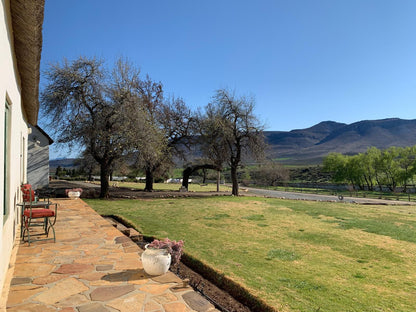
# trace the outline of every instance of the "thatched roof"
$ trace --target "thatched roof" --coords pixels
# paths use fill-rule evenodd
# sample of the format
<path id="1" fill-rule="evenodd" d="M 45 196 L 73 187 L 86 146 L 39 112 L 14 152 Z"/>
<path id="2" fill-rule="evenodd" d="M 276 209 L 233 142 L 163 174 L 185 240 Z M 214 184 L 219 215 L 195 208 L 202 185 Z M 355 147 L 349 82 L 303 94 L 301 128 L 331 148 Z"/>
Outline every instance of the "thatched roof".
<path id="1" fill-rule="evenodd" d="M 12 24 L 14 43 L 14 48 L 17 61 L 17 65 L 21 80 L 22 94 L 22 103 L 28 122 L 33 125 L 37 124 L 39 105 L 39 92 L 40 64 L 42 45 L 42 29 L 44 14 L 44 0 L 10 0 L 10 5 L 12 20 Z"/>

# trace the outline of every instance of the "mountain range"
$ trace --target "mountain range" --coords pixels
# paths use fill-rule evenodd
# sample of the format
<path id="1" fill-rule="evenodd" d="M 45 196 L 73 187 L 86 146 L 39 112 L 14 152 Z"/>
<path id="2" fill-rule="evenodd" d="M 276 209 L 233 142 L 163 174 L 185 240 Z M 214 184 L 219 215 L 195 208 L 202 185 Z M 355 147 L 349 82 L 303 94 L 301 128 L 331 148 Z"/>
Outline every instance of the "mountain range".
<path id="1" fill-rule="evenodd" d="M 376 120 L 366 120 L 348 124 L 331 121 L 323 121 L 309 128 L 286 131 L 265 131 L 265 136 L 269 146 L 268 154 L 273 158 L 286 165 L 308 165 L 321 164 L 324 157 L 331 152 L 336 152 L 348 155 L 351 155 L 366 151 L 368 147 L 374 146 L 380 149 L 385 149 L 392 146 L 396 146 L 400 147 L 416 145 L 416 119 L 411 120 L 407 120 L 396 118 Z M 74 159 L 50 160 L 51 169 L 59 166 L 67 168 L 75 168 Z"/>
<path id="2" fill-rule="evenodd" d="M 380 149 L 385 149 L 392 146 L 402 147 L 416 145 L 416 119 L 412 120 L 407 120 L 396 118 L 376 120 L 366 120 L 348 124 L 331 121 L 323 121 L 309 128 L 289 131 L 266 131 L 265 134 L 266 139 L 270 146 L 269 154 L 283 164 L 300 165 L 305 165 L 320 164 L 325 156 L 331 152 L 336 152 L 348 155 L 351 155 L 366 151 L 368 147 L 374 146 Z"/>

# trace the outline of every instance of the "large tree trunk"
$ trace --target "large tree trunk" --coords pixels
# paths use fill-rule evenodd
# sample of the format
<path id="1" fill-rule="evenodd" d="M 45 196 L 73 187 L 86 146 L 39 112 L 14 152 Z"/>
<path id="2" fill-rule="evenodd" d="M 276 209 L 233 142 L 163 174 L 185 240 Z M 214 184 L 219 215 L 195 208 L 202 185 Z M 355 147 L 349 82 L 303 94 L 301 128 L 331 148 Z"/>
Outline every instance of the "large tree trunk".
<path id="1" fill-rule="evenodd" d="M 217 172 L 217 192 L 221 191 L 220 190 L 220 186 L 221 172 L 219 169 Z"/>
<path id="2" fill-rule="evenodd" d="M 109 182 L 110 164 L 106 161 L 104 161 L 100 163 L 100 177 L 101 187 L 100 194 L 100 198 L 108 198 L 109 196 Z"/>
<path id="3" fill-rule="evenodd" d="M 92 172 L 93 174 L 92 170 L 89 170 L 88 173 L 88 181 L 92 181 L 93 177 L 92 179 Z"/>
<path id="4" fill-rule="evenodd" d="M 190 176 L 194 171 L 193 167 L 188 167 L 183 171 L 182 186 L 183 187 L 185 187 L 187 191 L 188 190 L 189 182 L 189 178 Z"/>
<path id="5" fill-rule="evenodd" d="M 144 191 L 151 192 L 153 191 L 153 187 L 154 173 L 152 169 L 153 168 L 146 168 L 146 182 Z"/>
<path id="6" fill-rule="evenodd" d="M 237 196 L 239 195 L 238 176 L 237 178 L 237 166 L 231 166 L 231 170 L 232 188 L 232 195 Z"/>
<path id="7" fill-rule="evenodd" d="M 214 165 L 208 164 L 201 164 L 203 165 L 198 165 L 190 166 L 184 169 L 183 173 L 182 186 L 186 188 L 188 191 L 189 182 L 189 178 L 192 173 L 198 170 L 203 169 L 213 169 L 218 170 L 218 167 Z"/>
<path id="8" fill-rule="evenodd" d="M 202 183 L 205 184 L 206 182 L 206 178 L 207 172 L 205 168 L 203 170 L 203 179 Z"/>

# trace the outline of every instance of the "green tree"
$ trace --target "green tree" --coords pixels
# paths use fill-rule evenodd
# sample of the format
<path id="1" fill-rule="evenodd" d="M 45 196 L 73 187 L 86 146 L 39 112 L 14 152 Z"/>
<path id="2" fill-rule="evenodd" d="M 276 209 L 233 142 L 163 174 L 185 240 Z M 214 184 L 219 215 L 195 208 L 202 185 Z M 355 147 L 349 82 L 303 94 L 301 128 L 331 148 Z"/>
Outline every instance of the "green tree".
<path id="1" fill-rule="evenodd" d="M 57 177 L 61 176 L 62 174 L 62 170 L 61 166 L 58 166 L 56 169 L 55 174 Z"/>
<path id="2" fill-rule="evenodd" d="M 416 146 L 411 146 L 413 147 L 409 147 L 399 148 L 398 166 L 399 166 L 401 171 L 400 173 L 399 182 L 404 186 L 404 190 L 406 193 L 408 182 L 413 179 L 413 177 L 416 173 Z"/>
<path id="3" fill-rule="evenodd" d="M 377 178 L 376 165 L 377 161 L 381 156 L 381 151 L 375 147 L 369 147 L 361 160 L 361 162 L 364 172 L 364 178 L 366 182 L 368 189 L 369 190 L 373 191 L 374 190 L 374 186 L 377 182 Z"/>
<path id="4" fill-rule="evenodd" d="M 343 155 L 339 153 L 332 152 L 325 157 L 323 161 L 323 171 L 331 174 L 333 183 L 334 182 L 346 182 L 347 178 L 346 172 L 347 160 L 347 156 Z"/>
<path id="5" fill-rule="evenodd" d="M 361 159 L 360 155 L 355 155 L 353 156 L 347 156 L 346 158 L 345 171 L 347 181 L 354 187 L 355 189 L 357 185 L 360 189 L 363 189 L 363 181 L 364 173 L 363 168 L 361 163 Z"/>
<path id="6" fill-rule="evenodd" d="M 386 150 L 382 152 L 381 167 L 384 172 L 384 184 L 392 191 L 396 191 L 397 184 L 400 179 L 400 169 L 399 164 L 397 160 L 399 155 L 399 151 L 397 147 L 391 147 Z"/>

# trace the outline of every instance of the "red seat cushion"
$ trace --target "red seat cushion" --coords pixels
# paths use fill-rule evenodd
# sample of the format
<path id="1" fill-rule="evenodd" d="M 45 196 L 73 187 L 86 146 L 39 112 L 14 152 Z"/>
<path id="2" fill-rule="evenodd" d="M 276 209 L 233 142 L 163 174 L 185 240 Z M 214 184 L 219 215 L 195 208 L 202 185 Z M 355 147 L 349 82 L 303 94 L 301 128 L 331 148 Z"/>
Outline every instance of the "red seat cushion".
<path id="1" fill-rule="evenodd" d="M 42 208 L 38 209 L 32 209 L 32 215 L 31 217 L 34 218 L 52 217 L 56 214 L 55 213 L 53 210 Z M 24 211 L 24 215 L 27 217 L 30 217 L 30 211 L 29 209 L 28 209 Z"/>

